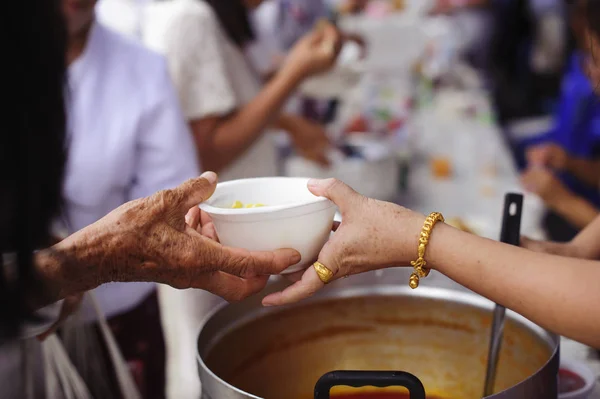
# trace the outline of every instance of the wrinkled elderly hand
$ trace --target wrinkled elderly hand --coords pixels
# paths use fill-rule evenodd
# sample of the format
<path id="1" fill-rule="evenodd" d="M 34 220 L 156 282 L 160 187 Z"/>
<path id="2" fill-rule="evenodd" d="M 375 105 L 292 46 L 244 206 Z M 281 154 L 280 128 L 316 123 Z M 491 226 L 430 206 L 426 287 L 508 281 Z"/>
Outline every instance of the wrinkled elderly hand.
<path id="1" fill-rule="evenodd" d="M 209 198 L 215 190 L 217 178 L 214 173 L 209 172 L 174 189 L 162 191 L 150 197 L 132 201 L 118 208 L 102 219 L 68 238 L 52 248 L 51 255 L 61 267 L 46 269 L 53 271 L 51 277 L 56 289 L 60 291 L 59 298 L 88 290 L 106 282 L 135 282 L 148 281 L 167 284 L 179 289 L 192 288 L 204 289 L 229 300 L 239 300 L 262 289 L 270 274 L 277 274 L 300 260 L 300 254 L 293 250 L 282 250 L 271 252 L 255 252 L 222 246 L 209 235 L 204 235 L 188 225 L 185 219 L 190 209 Z"/>
<path id="2" fill-rule="evenodd" d="M 309 189 L 313 194 L 331 199 L 338 207 L 342 215 L 342 221 L 333 236 L 326 244 L 320 253 L 318 260 L 332 271 L 335 279 L 372 270 L 396 266 L 406 266 L 417 257 L 417 242 L 425 217 L 415 212 L 391 203 L 379 201 L 362 196 L 340 181 L 330 179 L 326 180 L 310 180 Z M 312 266 L 300 276 L 297 282 L 281 292 L 272 294 L 262 299 L 265 306 L 281 305 L 296 302 L 312 295 L 324 286 Z"/>

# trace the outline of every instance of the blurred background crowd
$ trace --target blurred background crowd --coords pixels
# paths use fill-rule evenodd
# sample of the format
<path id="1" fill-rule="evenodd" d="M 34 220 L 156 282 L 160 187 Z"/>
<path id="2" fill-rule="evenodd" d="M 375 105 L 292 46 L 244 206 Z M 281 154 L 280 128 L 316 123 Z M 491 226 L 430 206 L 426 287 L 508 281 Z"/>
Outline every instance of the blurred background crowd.
<path id="1" fill-rule="evenodd" d="M 399 203 L 423 212 L 441 210 L 456 227 L 494 239 L 499 235 L 502 198 L 508 190 L 526 190 L 523 233 L 534 238 L 568 241 L 596 217 L 600 208 L 600 106 L 584 67 L 591 54 L 582 9 L 559 0 L 62 0 L 69 31 L 68 122 L 69 152 L 64 192 L 64 217 L 55 224 L 57 240 L 94 222 L 124 202 L 175 186 L 207 169 L 217 172 L 220 180 L 279 175 L 339 178 L 367 196 Z M 148 283 L 104 285 L 85 297 L 78 312 L 59 332 L 66 352 L 96 398 L 119 398 L 119 368 L 112 368 L 115 348 L 107 349 L 103 339 L 105 317 L 126 365 L 144 398 L 197 398 L 200 391 L 195 362 L 195 338 L 203 318 L 222 300 L 204 291 L 181 291 Z M 3 348 L 3 372 L 18 377 L 24 359 L 19 347 Z M 323 43 L 318 34 L 334 25 L 339 40 Z M 10 378 L 2 378 L 0 385 L 10 393 Z M 35 383 L 32 398 L 42 394 L 42 385 Z"/>

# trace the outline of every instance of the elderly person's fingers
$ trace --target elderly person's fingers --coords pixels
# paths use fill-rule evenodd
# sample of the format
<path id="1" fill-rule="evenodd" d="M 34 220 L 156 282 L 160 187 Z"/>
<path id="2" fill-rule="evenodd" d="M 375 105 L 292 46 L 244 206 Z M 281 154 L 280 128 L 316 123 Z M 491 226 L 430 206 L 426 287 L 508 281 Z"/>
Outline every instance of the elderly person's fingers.
<path id="1" fill-rule="evenodd" d="M 324 287 L 324 283 L 319 278 L 313 266 L 311 267 L 304 272 L 301 279 L 283 290 L 283 291 L 271 294 L 265 297 L 262 302 L 263 306 L 279 306 L 294 303 L 307 298 L 313 295 L 319 290 Z"/>
<path id="2" fill-rule="evenodd" d="M 187 212 L 190 208 L 203 202 L 210 198 L 215 191 L 218 178 L 214 172 L 204 172 L 200 177 L 189 180 L 173 190 L 174 194 L 179 198 L 182 198 L 182 209 Z"/>
<path id="3" fill-rule="evenodd" d="M 192 229 L 196 231 L 202 235 L 211 239 L 218 242 L 218 238 L 214 224 L 212 220 L 208 214 L 200 209 L 198 206 L 193 206 L 188 212 L 185 217 L 186 224 Z"/>
<path id="4" fill-rule="evenodd" d="M 250 251 L 243 249 L 226 247 L 222 247 L 220 252 L 216 258 L 212 260 L 212 264 L 220 270 L 230 274 L 242 277 L 252 277 L 262 275 L 277 275 L 287 268 L 301 261 L 301 255 L 296 251 L 292 249 L 282 249 L 274 251 Z"/>
<path id="5" fill-rule="evenodd" d="M 185 221 L 187 225 L 191 227 L 192 229 L 196 230 L 200 227 L 201 217 L 201 211 L 198 206 L 195 206 L 190 209 L 189 210 L 185 217 Z"/>
<path id="6" fill-rule="evenodd" d="M 240 301 L 260 291 L 266 286 L 269 276 L 259 276 L 246 279 L 218 271 L 201 276 L 197 281 L 191 281 L 191 287 L 202 289 L 210 288 L 211 292 L 221 297 L 230 302 Z"/>
<path id="7" fill-rule="evenodd" d="M 218 236 L 213 222 L 211 217 L 205 211 L 200 211 L 200 233 L 204 236 L 209 238 L 215 241 L 219 242 Z"/>

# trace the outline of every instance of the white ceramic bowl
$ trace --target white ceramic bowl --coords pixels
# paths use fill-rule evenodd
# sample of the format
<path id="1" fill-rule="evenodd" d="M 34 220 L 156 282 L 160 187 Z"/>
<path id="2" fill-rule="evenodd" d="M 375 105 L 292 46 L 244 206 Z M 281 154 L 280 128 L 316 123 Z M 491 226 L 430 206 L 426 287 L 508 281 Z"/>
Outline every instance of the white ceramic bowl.
<path id="1" fill-rule="evenodd" d="M 560 367 L 562 369 L 570 371 L 580 376 L 585 382 L 584 387 L 576 391 L 559 394 L 559 399 L 591 399 L 591 395 L 595 388 L 597 381 L 596 376 L 589 366 L 581 362 L 563 358 L 561 358 Z"/>
<path id="2" fill-rule="evenodd" d="M 314 196 L 307 188 L 308 178 L 269 177 L 265 178 L 244 179 L 219 183 L 213 196 L 199 207 L 212 217 L 219 239 L 223 245 L 261 251 L 269 251 L 284 248 L 292 248 L 300 252 L 302 259 L 299 263 L 285 270 L 283 274 L 290 273 L 301 270 L 317 259 L 318 254 L 328 239 L 337 207 L 328 199 Z M 230 208 L 235 201 L 240 201 L 244 204 L 262 203 L 265 207 L 234 209 Z"/>

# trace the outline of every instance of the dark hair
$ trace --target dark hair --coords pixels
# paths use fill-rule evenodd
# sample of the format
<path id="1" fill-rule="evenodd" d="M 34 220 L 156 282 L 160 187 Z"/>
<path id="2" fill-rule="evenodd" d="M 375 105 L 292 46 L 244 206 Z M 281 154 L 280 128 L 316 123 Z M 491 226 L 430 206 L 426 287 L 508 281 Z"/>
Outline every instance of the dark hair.
<path id="1" fill-rule="evenodd" d="M 255 39 L 255 35 L 250 22 L 248 11 L 242 0 L 204 0 L 210 5 L 217 16 L 223 29 L 224 29 L 230 39 L 240 48 Z"/>
<path id="2" fill-rule="evenodd" d="M 586 12 L 588 20 L 588 27 L 596 36 L 600 37 L 600 0 L 586 0 Z"/>
<path id="3" fill-rule="evenodd" d="M 27 293 L 38 286 L 32 258 L 34 251 L 48 245 L 52 220 L 58 213 L 61 202 L 62 181 L 66 154 L 65 147 L 65 127 L 64 94 L 66 67 L 66 31 L 59 0 L 12 1 L 12 11 L 1 13 L 0 22 L 1 36 L 5 43 L 3 47 L 10 58 L 5 64 L 3 92 L 6 100 L 3 106 L 2 130 L 0 141 L 0 172 L 2 184 L 0 191 L 0 255 L 0 265 L 0 333 L 3 338 L 14 337 L 24 321 L 31 317 L 32 313 L 27 303 Z"/>

